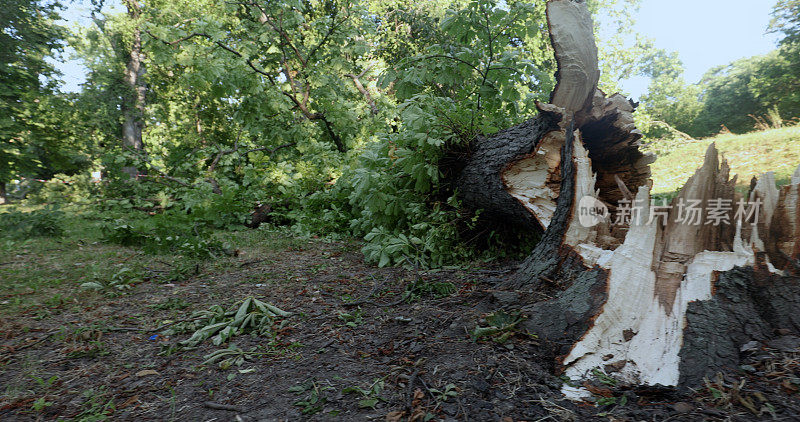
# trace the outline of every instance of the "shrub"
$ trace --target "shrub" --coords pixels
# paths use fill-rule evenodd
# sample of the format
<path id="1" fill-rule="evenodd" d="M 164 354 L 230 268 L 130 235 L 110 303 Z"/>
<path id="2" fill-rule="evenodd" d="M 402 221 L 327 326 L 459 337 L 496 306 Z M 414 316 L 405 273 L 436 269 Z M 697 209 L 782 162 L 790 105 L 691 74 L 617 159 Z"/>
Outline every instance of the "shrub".
<path id="1" fill-rule="evenodd" d="M 349 192 L 346 188 L 346 183 L 335 184 L 332 188 L 317 191 L 307 196 L 293 209 L 286 210 L 282 215 L 291 222 L 293 232 L 300 236 L 321 235 L 330 238 L 339 238 L 350 234 L 350 222 L 354 218 L 353 209 L 349 202 Z M 281 214 L 272 219 L 280 219 Z M 284 211 L 278 208 L 277 213 Z M 277 207 L 273 207 L 274 214 Z"/>
<path id="2" fill-rule="evenodd" d="M 92 277 L 92 281 L 85 282 L 80 285 L 81 289 L 86 290 L 102 292 L 111 297 L 117 296 L 123 292 L 130 289 L 137 283 L 141 282 L 144 279 L 141 273 L 128 267 L 124 267 L 109 276 L 95 271 Z"/>
<path id="3" fill-rule="evenodd" d="M 247 188 L 222 179 L 220 183 L 222 188 L 222 194 L 214 194 L 210 185 L 203 185 L 199 188 L 184 190 L 180 195 L 179 205 L 188 213 L 191 220 L 200 224 L 221 229 L 230 229 L 242 226 L 253 207 L 253 199 L 252 192 Z"/>
<path id="4" fill-rule="evenodd" d="M 42 237 L 61 237 L 64 233 L 64 213 L 56 206 L 48 206 L 41 209 L 29 212 L 13 211 L 0 214 L 0 236 L 7 236 L 17 238 Z"/>
<path id="5" fill-rule="evenodd" d="M 378 141 L 366 147 L 357 166 L 340 181 L 350 193 L 348 199 L 354 216 L 350 226 L 354 234 L 364 237 L 367 243 L 362 250 L 368 260 L 381 266 L 404 263 L 420 266 L 438 266 L 463 263 L 489 249 L 500 251 L 506 248 L 501 238 L 489 227 L 479 229 L 481 249 L 475 247 L 477 215 L 462 209 L 453 186 L 459 164 L 475 139 L 516 123 L 535 112 L 534 99 L 543 99 L 552 82 L 545 69 L 552 65 L 551 59 L 542 47 L 547 41 L 537 28 L 543 17 L 533 5 L 518 2 L 510 4 L 507 10 L 490 1 L 477 0 L 469 2 L 462 10 L 452 11 L 441 21 L 442 43 L 429 46 L 420 55 L 403 61 L 402 65 L 387 70 L 381 82 L 387 86 L 393 82 L 400 104 L 396 130 L 378 136 Z"/>
<path id="6" fill-rule="evenodd" d="M 164 253 L 179 254 L 195 258 L 205 258 L 231 254 L 230 249 L 220 241 L 211 238 L 210 234 L 200 228 L 197 224 L 193 224 L 173 215 L 161 214 L 140 222 L 129 222 L 121 219 L 110 222 L 103 227 L 104 237 L 105 242 L 126 246 L 139 247 L 147 253 L 156 254 Z"/>
<path id="7" fill-rule="evenodd" d="M 94 198 L 98 197 L 101 193 L 102 189 L 99 183 L 94 182 L 90 175 L 79 174 L 70 176 L 61 174 L 58 174 L 49 180 L 44 182 L 34 182 L 33 187 L 27 194 L 28 201 L 33 204 L 75 203 L 84 204 L 88 203 Z"/>

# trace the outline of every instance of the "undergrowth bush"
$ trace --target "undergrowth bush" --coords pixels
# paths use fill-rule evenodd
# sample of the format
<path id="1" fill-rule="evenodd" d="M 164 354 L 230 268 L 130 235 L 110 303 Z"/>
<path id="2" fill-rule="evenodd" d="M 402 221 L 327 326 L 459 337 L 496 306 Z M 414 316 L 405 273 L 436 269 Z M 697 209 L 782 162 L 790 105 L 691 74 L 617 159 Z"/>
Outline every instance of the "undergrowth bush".
<path id="1" fill-rule="evenodd" d="M 16 210 L 4 213 L 0 213 L 0 237 L 22 238 L 37 237 L 61 237 L 64 233 L 64 224 L 65 216 L 64 212 L 60 210 L 58 206 L 48 206 L 41 209 L 28 212 L 24 212 Z"/>
<path id="2" fill-rule="evenodd" d="M 206 258 L 232 254 L 229 247 L 222 242 L 213 238 L 207 230 L 203 230 L 198 224 L 170 215 L 155 215 L 151 219 L 140 221 L 128 221 L 120 219 L 109 222 L 103 226 L 104 241 L 125 246 L 138 247 L 147 253 L 156 254 L 170 253 L 195 258 Z"/>
<path id="3" fill-rule="evenodd" d="M 546 68 L 551 59 L 538 48 L 545 41 L 536 24 L 542 12 L 530 4 L 514 3 L 506 10 L 489 1 L 472 1 L 463 10 L 449 12 L 439 28 L 449 42 L 432 45 L 420 55 L 403 61 L 399 72 L 390 69 L 384 76 L 382 84 L 393 84 L 402 103 L 399 108 L 397 131 L 383 134 L 362 152 L 359 163 L 346 180 L 337 182 L 347 184 L 353 216 L 350 226 L 355 235 L 363 236 L 366 242 L 363 251 L 367 259 L 381 266 L 404 263 L 422 267 L 462 263 L 488 252 L 496 255 L 517 250 L 507 245 L 528 244 L 517 236 L 512 239 L 505 238 L 490 227 L 478 229 L 479 215 L 461 207 L 453 185 L 461 162 L 478 135 L 495 133 L 499 128 L 510 126 L 535 113 L 534 100 L 548 93 L 553 80 L 537 69 Z"/>
<path id="4" fill-rule="evenodd" d="M 293 209 L 287 209 L 283 215 L 291 222 L 291 228 L 295 235 L 303 236 L 320 235 L 334 239 L 338 239 L 351 234 L 350 223 L 353 218 L 353 210 L 349 200 L 349 192 L 346 183 L 337 183 L 333 187 L 315 192 L 306 197 Z M 278 212 L 283 211 L 278 208 Z"/>
<path id="5" fill-rule="evenodd" d="M 254 201 L 254 192 L 246 187 L 242 187 L 223 180 L 221 194 L 214 194 L 210 185 L 195 189 L 186 189 L 181 193 L 178 203 L 190 216 L 192 220 L 200 224 L 220 229 L 229 229 L 241 227 L 252 210 Z"/>
<path id="6" fill-rule="evenodd" d="M 101 194 L 102 188 L 98 182 L 93 181 L 90 175 L 86 174 L 70 175 L 57 174 L 49 180 L 44 182 L 38 181 L 31 182 L 31 187 L 26 196 L 29 203 L 36 204 L 50 204 L 67 203 L 86 204 L 90 202 Z"/>
<path id="7" fill-rule="evenodd" d="M 142 281 L 144 276 L 140 272 L 128 267 L 124 267 L 109 275 L 99 271 L 94 271 L 91 277 L 91 281 L 84 282 L 79 287 L 84 290 L 101 292 L 110 297 L 114 297 L 119 295 L 128 290 L 132 289 L 133 285 Z"/>

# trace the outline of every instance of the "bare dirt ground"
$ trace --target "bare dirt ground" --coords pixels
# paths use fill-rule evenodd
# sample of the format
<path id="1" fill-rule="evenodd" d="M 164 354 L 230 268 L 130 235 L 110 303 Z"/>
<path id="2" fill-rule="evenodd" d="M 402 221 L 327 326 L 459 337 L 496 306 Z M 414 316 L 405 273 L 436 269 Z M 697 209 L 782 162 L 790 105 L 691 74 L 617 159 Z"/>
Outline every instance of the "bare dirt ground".
<path id="1" fill-rule="evenodd" d="M 747 350 L 749 360 L 739 373 L 722 375 L 696 391 L 678 392 L 668 389 L 630 389 L 610 381 L 590 386 L 595 395 L 589 402 L 575 403 L 563 399 L 560 390 L 564 382 L 553 374 L 553 358 L 542 355 L 534 336 L 511 329 L 475 340 L 471 335 L 476 326 L 487 326 L 486 316 L 505 307 L 502 295 L 493 291 L 494 284 L 512 270 L 515 263 L 435 272 L 377 268 L 364 263 L 357 244 L 316 241 L 288 241 L 287 246 L 268 250 L 243 247 L 239 256 L 199 265 L 189 277 L 166 283 L 162 277 L 171 267 L 153 258 L 140 257 L 151 275 L 117 297 L 75 292 L 80 280 L 49 290 L 3 292 L 3 307 L 16 297 L 38 294 L 35 304 L 1 314 L 0 331 L 0 420 L 250 421 L 307 420 L 363 420 L 584 421 L 800 420 L 800 349 L 796 338 L 787 336 L 780 342 Z M 216 364 L 203 364 L 206 355 L 225 347 L 203 342 L 195 349 L 174 349 L 190 332 L 165 336 L 161 327 L 216 304 L 229 308 L 250 295 L 292 313 L 272 337 L 241 335 L 229 340 L 243 350 L 257 351 L 240 365 L 222 369 Z M 34 253 L 3 257 L 0 272 L 38 266 L 43 257 Z M 452 291 L 436 289 L 452 282 Z M 404 290 L 416 293 L 401 301 Z M 78 245 L 63 244 L 65 250 Z"/>

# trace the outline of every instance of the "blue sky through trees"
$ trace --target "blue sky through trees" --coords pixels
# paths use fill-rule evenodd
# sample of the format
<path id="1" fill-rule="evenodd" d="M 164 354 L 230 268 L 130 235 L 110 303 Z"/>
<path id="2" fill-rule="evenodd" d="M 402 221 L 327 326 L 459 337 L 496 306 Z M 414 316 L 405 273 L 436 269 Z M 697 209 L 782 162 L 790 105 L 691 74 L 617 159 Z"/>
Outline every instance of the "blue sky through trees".
<path id="1" fill-rule="evenodd" d="M 636 21 L 635 30 L 645 36 L 654 39 L 657 47 L 678 52 L 686 71 L 684 76 L 688 83 L 697 83 L 704 73 L 713 67 L 727 64 L 738 59 L 766 53 L 776 48 L 779 35 L 766 33 L 771 18 L 770 14 L 775 0 L 738 1 L 722 0 L 643 0 L 640 10 L 635 16 Z M 634 78 L 622 84 L 635 98 L 646 92 L 648 80 L 645 78 Z"/>

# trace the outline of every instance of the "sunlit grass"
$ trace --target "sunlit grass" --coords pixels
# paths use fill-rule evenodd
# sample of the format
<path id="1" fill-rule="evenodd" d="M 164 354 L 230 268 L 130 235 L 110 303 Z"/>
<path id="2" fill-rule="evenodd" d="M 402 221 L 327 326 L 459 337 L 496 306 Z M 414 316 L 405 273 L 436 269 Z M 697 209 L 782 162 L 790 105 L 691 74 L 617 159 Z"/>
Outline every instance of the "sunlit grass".
<path id="1" fill-rule="evenodd" d="M 83 293 L 79 290 L 80 284 L 95 278 L 109 277 L 123 266 L 141 267 L 147 259 L 135 250 L 106 244 L 101 241 L 101 215 L 81 207 L 69 206 L 64 208 L 64 237 L 36 237 L 24 239 L 0 236 L 0 304 L 0 316 L 31 306 L 45 306 L 49 299 L 56 297 L 64 299 Z M 15 205 L 4 207 L 0 212 L 0 219 L 4 213 L 14 210 L 28 212 L 40 207 Z"/>
<path id="2" fill-rule="evenodd" d="M 700 140 L 674 141 L 669 145 L 655 146 L 659 158 L 651 167 L 654 184 L 653 190 L 654 194 L 665 194 L 677 191 L 702 164 L 706 149 L 712 142 L 716 143 L 716 147 L 728 161 L 731 168 L 731 175 L 738 174 L 737 188 L 741 190 L 747 188 L 752 177 L 772 170 L 779 185 L 788 183 L 792 174 L 800 163 L 800 126 L 789 127 L 739 135 L 729 134 Z"/>
<path id="3" fill-rule="evenodd" d="M 66 303 L 79 306 L 95 301 L 97 293 L 84 291 L 79 287 L 85 282 L 109 280 L 124 268 L 129 268 L 146 282 L 160 283 L 170 270 L 188 265 L 199 265 L 200 277 L 207 283 L 216 275 L 221 275 L 248 262 L 270 261 L 273 254 L 289 250 L 293 251 L 302 250 L 315 240 L 294 236 L 288 229 L 265 226 L 257 230 L 245 229 L 212 232 L 212 236 L 224 242 L 237 251 L 239 256 L 220 255 L 214 259 L 196 259 L 167 253 L 154 255 L 145 253 L 137 248 L 121 246 L 104 241 L 103 226 L 119 218 L 128 223 L 150 219 L 146 213 L 102 210 L 84 206 L 68 205 L 63 207 L 63 236 L 22 238 L 0 233 L 0 318 L 32 310 L 46 312 L 48 308 L 59 308 Z M 15 211 L 30 212 L 42 207 L 16 204 L 0 207 L 0 219 L 6 213 Z"/>

